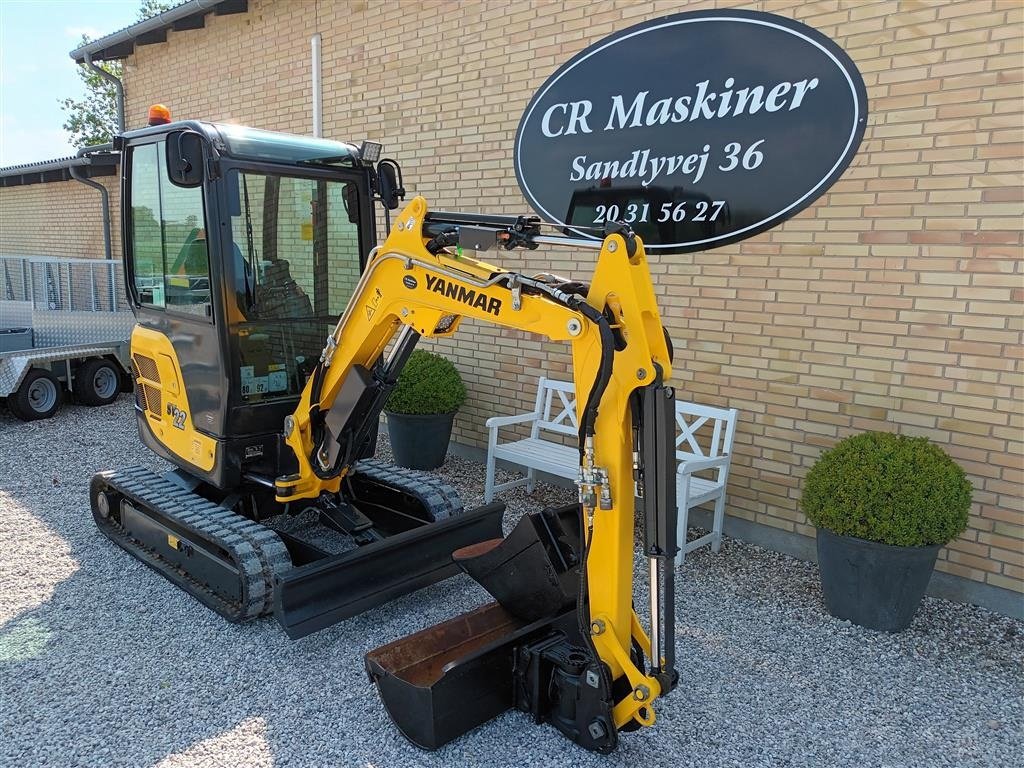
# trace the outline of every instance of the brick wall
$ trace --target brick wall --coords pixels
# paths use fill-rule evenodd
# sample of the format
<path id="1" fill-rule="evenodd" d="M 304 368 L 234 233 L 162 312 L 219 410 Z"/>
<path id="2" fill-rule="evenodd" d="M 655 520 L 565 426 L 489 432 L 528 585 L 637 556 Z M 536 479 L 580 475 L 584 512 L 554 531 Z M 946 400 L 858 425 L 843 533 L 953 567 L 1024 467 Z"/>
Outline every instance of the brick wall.
<path id="1" fill-rule="evenodd" d="M 80 258 L 104 258 L 101 197 L 99 191 L 73 180 L 0 188 L 0 255 L 46 256 Z M 119 193 L 116 175 L 95 178 L 106 187 L 110 194 L 112 225 L 112 251 L 115 258 L 120 258 L 120 234 L 117 217 Z"/>
<path id="2" fill-rule="evenodd" d="M 742 414 L 729 492 L 729 514 L 794 533 L 814 535 L 797 507 L 802 478 L 817 456 L 843 436 L 872 428 L 932 437 L 966 468 L 976 489 L 969 530 L 941 554 L 940 570 L 1017 592 L 1024 589 L 1024 524 L 1021 495 L 1022 357 L 1022 8 L 1019 2 L 840 2 L 739 4 L 799 19 L 836 40 L 856 60 L 869 89 L 871 117 L 861 152 L 839 182 L 813 206 L 771 233 L 706 253 L 652 257 L 659 299 L 676 347 L 675 382 L 683 398 L 738 407 Z M 514 213 L 526 210 L 512 171 L 512 147 L 519 116 L 536 88 L 563 62 L 591 42 L 629 24 L 680 10 L 731 4 L 600 1 L 403 3 L 251 0 L 248 14 L 207 18 L 206 30 L 171 33 L 165 44 L 143 46 L 127 61 L 126 82 L 130 125 L 143 125 L 148 103 L 164 101 L 178 118 L 199 117 L 306 133 L 311 126 L 309 36 L 323 34 L 324 122 L 327 137 L 381 140 L 404 167 L 407 189 L 426 195 L 434 207 Z M 481 445 L 486 416 L 528 408 L 537 370 L 564 375 L 569 360 L 561 346 L 521 334 L 467 323 L 457 342 L 438 345 L 461 367 L 471 398 L 457 420 L 457 439 Z M 500 257 L 509 267 L 587 277 L 594 255 L 538 252 Z"/>

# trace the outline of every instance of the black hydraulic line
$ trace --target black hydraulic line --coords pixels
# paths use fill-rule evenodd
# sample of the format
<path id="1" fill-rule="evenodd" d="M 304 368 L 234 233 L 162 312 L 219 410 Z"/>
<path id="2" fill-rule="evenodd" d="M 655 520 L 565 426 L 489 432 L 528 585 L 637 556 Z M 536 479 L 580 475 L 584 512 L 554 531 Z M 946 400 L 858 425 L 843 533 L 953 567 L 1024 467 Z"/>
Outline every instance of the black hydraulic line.
<path id="1" fill-rule="evenodd" d="M 424 216 L 423 223 L 425 229 L 431 225 L 442 224 L 446 225 L 459 224 L 491 226 L 500 228 L 513 227 L 527 219 L 534 219 L 539 222 L 539 218 L 510 215 L 479 214 L 460 212 L 431 211 Z"/>
<path id="2" fill-rule="evenodd" d="M 313 370 L 310 399 L 310 423 L 313 429 L 312 442 L 314 446 L 319 445 L 321 440 L 320 429 L 322 422 L 319 416 L 321 412 L 320 404 L 323 381 L 326 371 L 326 363 L 322 355 Z M 316 469 L 315 454 L 311 459 L 312 466 Z"/>
<path id="3" fill-rule="evenodd" d="M 430 254 L 435 255 L 445 248 L 458 244 L 459 238 L 458 230 L 454 228 L 449 228 L 439 233 L 426 243 L 425 248 Z"/>
<path id="4" fill-rule="evenodd" d="M 310 398 L 311 418 L 319 411 L 320 400 L 322 393 L 323 378 L 325 371 L 324 360 L 319 360 L 316 365 L 313 372 Z"/>
<path id="5" fill-rule="evenodd" d="M 581 299 L 569 301 L 570 308 L 578 311 L 598 326 L 601 342 L 601 356 L 600 365 L 580 420 L 579 436 L 581 456 L 586 437 L 593 435 L 600 402 L 611 378 L 615 345 L 614 336 L 607 318 L 599 311 Z"/>

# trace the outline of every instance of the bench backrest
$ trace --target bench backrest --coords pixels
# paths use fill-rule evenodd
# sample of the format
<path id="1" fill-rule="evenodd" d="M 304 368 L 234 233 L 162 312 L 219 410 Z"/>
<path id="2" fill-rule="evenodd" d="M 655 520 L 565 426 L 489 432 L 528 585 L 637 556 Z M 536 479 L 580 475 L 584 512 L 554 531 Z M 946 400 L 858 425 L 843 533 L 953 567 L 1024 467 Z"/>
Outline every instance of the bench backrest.
<path id="1" fill-rule="evenodd" d="M 712 407 L 690 402 L 676 401 L 675 413 L 677 432 L 675 441 L 677 460 L 704 457 L 713 458 L 731 453 L 738 416 L 738 410 Z M 541 417 L 532 424 L 531 437 L 537 438 L 541 429 L 567 435 L 577 435 L 579 427 L 577 418 L 575 388 L 573 383 L 540 377 L 534 410 Z M 709 437 L 701 429 L 710 423 L 711 428 Z M 705 438 L 702 446 L 700 437 Z"/>
<path id="2" fill-rule="evenodd" d="M 712 407 L 688 402 L 676 401 L 675 417 L 677 426 L 676 447 L 677 460 L 683 460 L 703 457 L 711 458 L 731 454 L 738 415 L 738 410 Z M 703 444 L 697 433 L 710 422 L 711 426 L 709 440 L 707 434 L 702 432 Z"/>
<path id="3" fill-rule="evenodd" d="M 530 437 L 537 438 L 541 429 L 561 434 L 576 435 L 579 429 L 577 420 L 575 388 L 573 383 L 540 377 L 534 412 L 540 414 L 540 419 L 533 422 Z"/>

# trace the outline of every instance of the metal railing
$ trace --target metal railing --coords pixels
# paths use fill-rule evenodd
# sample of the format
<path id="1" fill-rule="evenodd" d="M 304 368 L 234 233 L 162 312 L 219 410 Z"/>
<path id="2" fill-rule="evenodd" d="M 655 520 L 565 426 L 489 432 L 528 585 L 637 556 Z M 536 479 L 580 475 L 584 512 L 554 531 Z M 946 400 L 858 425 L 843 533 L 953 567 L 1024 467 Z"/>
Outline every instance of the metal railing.
<path id="1" fill-rule="evenodd" d="M 124 282 L 122 263 L 116 260 L 6 255 L 0 255 L 0 301 L 26 302 L 31 304 L 31 310 L 111 312 L 125 311 L 129 309 L 123 288 Z"/>

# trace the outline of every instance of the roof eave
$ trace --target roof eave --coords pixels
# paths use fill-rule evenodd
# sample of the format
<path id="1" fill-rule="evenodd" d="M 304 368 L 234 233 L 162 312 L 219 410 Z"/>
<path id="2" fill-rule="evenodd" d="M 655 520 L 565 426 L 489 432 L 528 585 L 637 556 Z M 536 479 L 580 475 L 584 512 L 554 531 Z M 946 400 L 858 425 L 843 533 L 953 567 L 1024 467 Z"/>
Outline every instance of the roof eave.
<path id="1" fill-rule="evenodd" d="M 80 167 L 84 176 L 90 177 L 116 175 L 120 154 L 112 152 L 103 152 L 82 157 L 70 157 L 0 168 L 0 187 L 8 187 L 67 180 L 71 179 L 70 171 L 71 167 Z"/>
<path id="2" fill-rule="evenodd" d="M 90 42 L 71 51 L 69 56 L 78 63 L 85 63 L 88 59 L 94 61 L 122 59 L 132 54 L 137 46 L 157 43 L 166 41 L 168 31 L 181 31 L 205 27 L 205 17 L 210 13 L 220 16 L 248 12 L 248 0 L 189 0 L 189 1 L 123 29 Z"/>

